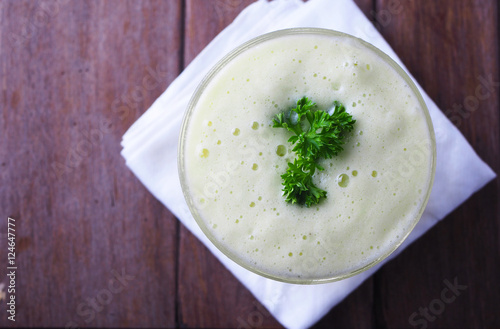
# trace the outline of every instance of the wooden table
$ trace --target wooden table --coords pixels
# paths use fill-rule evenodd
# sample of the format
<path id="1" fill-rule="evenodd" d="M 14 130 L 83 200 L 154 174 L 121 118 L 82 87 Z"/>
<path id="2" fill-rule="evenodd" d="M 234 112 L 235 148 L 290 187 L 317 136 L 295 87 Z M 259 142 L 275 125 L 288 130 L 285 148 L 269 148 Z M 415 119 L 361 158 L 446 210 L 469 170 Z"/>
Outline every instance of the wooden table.
<path id="1" fill-rule="evenodd" d="M 0 152 L 0 272 L 3 284 L 7 283 L 7 216 L 16 219 L 16 323 L 8 321 L 4 301 L 0 305 L 0 326 L 232 328 L 248 323 L 264 327 L 281 327 L 255 299 L 168 210 L 155 199 L 126 167 L 120 153 L 120 137 L 181 72 L 186 65 L 251 1 L 193 1 L 54 1 L 0 0 L 0 77 L 1 81 Z M 500 244 L 499 183 L 495 179 L 362 285 L 317 324 L 317 328 L 353 327 L 412 328 L 410 316 L 424 306 L 439 311 L 439 316 L 428 315 L 428 327 L 500 327 Z M 496 0 L 356 0 L 429 95 L 456 125 L 477 152 L 496 172 L 500 172 L 499 117 L 499 87 L 492 84 L 488 96 L 475 101 L 480 76 L 499 81 L 498 4 Z M 438 309 L 442 291 L 455 280 L 466 289 L 442 310 Z"/>

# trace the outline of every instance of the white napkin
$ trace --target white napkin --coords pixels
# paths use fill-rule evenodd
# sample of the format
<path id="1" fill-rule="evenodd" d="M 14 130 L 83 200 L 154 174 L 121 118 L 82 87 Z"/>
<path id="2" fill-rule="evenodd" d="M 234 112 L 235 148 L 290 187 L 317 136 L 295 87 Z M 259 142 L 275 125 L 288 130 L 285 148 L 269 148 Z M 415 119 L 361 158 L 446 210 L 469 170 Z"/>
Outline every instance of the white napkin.
<path id="1" fill-rule="evenodd" d="M 284 326 L 292 328 L 305 328 L 311 326 L 342 300 L 387 261 L 395 256 L 489 181 L 495 177 L 495 173 L 481 160 L 459 132 L 442 113 L 422 89 L 420 89 L 430 112 L 435 129 L 437 145 L 437 166 L 434 186 L 426 209 L 418 225 L 400 248 L 388 259 L 371 269 L 348 279 L 333 283 L 309 286 L 286 284 L 261 277 L 235 264 L 214 247 L 199 228 L 190 213 L 181 191 L 177 167 L 177 142 L 182 118 L 188 102 L 195 88 L 210 68 L 225 54 L 238 45 L 256 36 L 279 29 L 295 27 L 319 27 L 341 31 L 364 39 L 382 50 L 404 67 L 395 53 L 352 0 L 314 0 L 304 3 L 298 0 L 269 2 L 262 0 L 249 6 L 223 31 L 214 39 L 124 135 L 122 155 L 126 160 L 127 165 L 147 188 L 196 236 L 202 241 L 221 262 L 225 265 Z M 247 316 L 242 314 L 241 319 L 247 322 Z"/>

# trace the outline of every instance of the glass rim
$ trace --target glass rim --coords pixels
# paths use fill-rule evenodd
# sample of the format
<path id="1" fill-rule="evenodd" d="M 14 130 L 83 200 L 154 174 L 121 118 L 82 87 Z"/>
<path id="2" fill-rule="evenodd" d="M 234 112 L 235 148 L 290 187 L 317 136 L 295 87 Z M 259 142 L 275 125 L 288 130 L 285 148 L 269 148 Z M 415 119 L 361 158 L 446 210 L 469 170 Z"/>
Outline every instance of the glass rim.
<path id="1" fill-rule="evenodd" d="M 184 197 L 191 213 L 196 222 L 207 238 L 226 256 L 235 263 L 252 272 L 272 280 L 294 284 L 317 284 L 338 281 L 351 277 L 367 270 L 380 263 L 400 247 L 418 223 L 427 205 L 431 192 L 435 176 L 436 162 L 436 144 L 434 130 L 429 111 L 418 88 L 406 71 L 388 55 L 373 45 L 357 37 L 338 31 L 320 28 L 290 28 L 266 33 L 252 39 L 238 46 L 228 53 L 213 66 L 198 85 L 189 102 L 182 121 L 178 144 L 178 172 Z M 424 115 L 428 130 L 431 147 L 430 175 L 426 194 L 418 212 L 408 228 L 406 234 L 399 239 L 388 252 L 382 254 L 370 263 L 346 273 L 325 278 L 292 278 L 270 274 L 254 267 L 222 244 L 210 231 L 205 223 L 201 218 L 190 191 L 186 178 L 184 149 L 187 129 L 199 99 L 210 82 L 225 66 L 242 53 L 253 47 L 269 40 L 289 35 L 299 35 L 301 34 L 310 34 L 340 37 L 350 39 L 360 43 L 365 47 L 371 50 L 398 73 L 408 85 L 418 100 L 420 108 Z"/>

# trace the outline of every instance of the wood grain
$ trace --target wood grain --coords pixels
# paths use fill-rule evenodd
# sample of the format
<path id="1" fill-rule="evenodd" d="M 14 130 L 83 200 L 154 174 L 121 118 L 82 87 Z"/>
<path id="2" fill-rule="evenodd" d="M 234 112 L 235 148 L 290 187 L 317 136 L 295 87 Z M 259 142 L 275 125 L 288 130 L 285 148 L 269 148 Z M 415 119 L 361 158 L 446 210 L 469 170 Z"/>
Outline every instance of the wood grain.
<path id="1" fill-rule="evenodd" d="M 281 328 L 279 324 L 262 306 L 169 211 L 154 198 L 126 167 L 119 153 L 121 136 L 193 58 L 253 0 L 246 0 L 50 1 L 0 0 L 0 77 L 2 89 L 0 93 L 0 264 L 6 263 L 6 217 L 16 218 L 18 275 L 17 280 L 18 316 L 16 326 L 83 327 Z M 421 328 L 409 322 L 410 315 L 440 298 L 447 281 L 467 285 L 466 289 L 433 320 L 427 320 L 428 327 L 500 327 L 497 311 L 500 300 L 500 220 L 498 180 L 494 180 L 458 208 L 434 228 L 364 283 L 313 327 L 318 328 Z M 499 90 L 497 85 L 470 110 L 480 82 L 478 76 L 499 81 L 498 3 L 494 0 L 450 0 L 428 1 L 394 0 L 355 0 L 357 4 L 379 30 L 429 95 L 464 135 L 482 159 L 500 173 Z M 0 327 L 13 326 L 7 317 L 3 301 L 0 305 Z M 0 266 L 0 283 L 6 283 L 6 266 Z"/>
<path id="2" fill-rule="evenodd" d="M 498 206 L 499 194 L 498 180 L 494 180 L 451 214 L 434 228 L 376 274 L 376 292 L 384 301 L 376 306 L 376 312 L 381 326 L 394 327 L 412 327 L 409 318 L 415 312 L 420 313 L 419 308 L 434 308 L 440 316 L 430 315 L 428 319 L 420 315 L 412 319 L 420 326 L 424 320 L 429 327 L 457 328 L 462 327 L 498 327 L 498 317 L 494 317 L 500 297 L 498 281 L 499 269 L 499 229 L 500 219 Z M 429 95 L 464 135 L 478 154 L 498 173 L 499 169 L 499 91 L 497 86 L 486 99 L 480 101 L 476 111 L 467 111 L 467 97 L 476 97 L 476 89 L 481 82 L 476 77 L 492 75 L 494 81 L 498 81 L 498 5 L 496 1 L 409 1 L 401 2 L 401 12 L 391 15 L 389 24 L 379 27 L 381 32 Z M 453 283 L 456 277 L 459 284 L 469 287 L 441 311 L 437 306 L 443 290 L 447 287 L 445 280 Z M 389 12 L 390 0 L 377 1 L 377 9 Z M 454 110 L 455 106 L 463 106 L 462 110 Z"/>
<path id="3" fill-rule="evenodd" d="M 18 262 L 17 295 L 19 302 L 16 326 L 95 326 L 100 327 L 175 326 L 175 287 L 176 231 L 177 221 L 143 186 L 126 167 L 119 153 L 122 134 L 180 72 L 180 39 L 181 7 L 178 2 L 96 1 L 57 2 L 0 1 L 2 28 L 0 66 L 2 115 L 1 120 L 0 160 L 2 171 L 2 183 L 0 187 L 1 233 L 6 232 L 6 215 L 17 219 Z M 2 238 L 1 264 L 6 264 L 5 242 Z M 2 304 L 1 326 L 7 325 L 6 312 Z M 116 280 L 115 271 L 121 275 L 123 270 L 126 275 L 122 283 Z M 0 270 L 5 283 L 5 266 Z"/>

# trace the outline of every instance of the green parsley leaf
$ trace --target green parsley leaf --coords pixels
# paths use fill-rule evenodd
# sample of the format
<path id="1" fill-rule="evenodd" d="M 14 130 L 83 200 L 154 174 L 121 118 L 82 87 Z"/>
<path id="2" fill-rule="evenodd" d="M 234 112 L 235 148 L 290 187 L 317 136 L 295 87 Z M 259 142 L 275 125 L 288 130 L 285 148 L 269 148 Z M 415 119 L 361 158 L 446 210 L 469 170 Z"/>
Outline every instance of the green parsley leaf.
<path id="1" fill-rule="evenodd" d="M 322 197 L 326 197 L 326 191 L 323 190 L 316 187 L 312 181 L 312 176 L 316 168 L 320 170 L 324 170 L 314 163 L 300 157 L 296 158 L 293 163 L 288 163 L 288 167 L 286 173 L 282 175 L 284 189 L 283 189 L 285 200 L 288 202 L 300 204 L 304 204 L 308 207 L 318 203 Z"/>
<path id="2" fill-rule="evenodd" d="M 347 132 L 352 131 L 355 121 L 340 102 L 334 101 L 331 111 L 312 111 L 317 106 L 305 96 L 297 101 L 296 108 L 277 114 L 273 120 L 273 127 L 286 129 L 296 135 L 290 137 L 288 141 L 294 145 L 293 150 L 298 156 L 293 163 L 289 163 L 286 173 L 282 175 L 284 197 L 287 202 L 310 206 L 319 203 L 321 199 L 326 197 L 327 192 L 315 186 L 311 179 L 316 169 L 323 170 L 316 162 L 319 158 L 331 158 L 343 150 L 344 138 Z"/>

